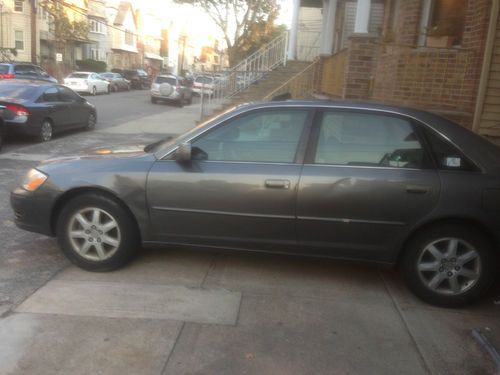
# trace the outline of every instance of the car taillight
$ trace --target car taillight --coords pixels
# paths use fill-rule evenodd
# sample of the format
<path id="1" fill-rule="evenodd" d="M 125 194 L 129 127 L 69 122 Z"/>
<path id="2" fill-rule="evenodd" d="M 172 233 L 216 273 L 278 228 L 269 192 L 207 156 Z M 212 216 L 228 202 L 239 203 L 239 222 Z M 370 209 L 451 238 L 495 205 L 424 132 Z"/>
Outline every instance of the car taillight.
<path id="1" fill-rule="evenodd" d="M 27 108 L 25 108 L 25 107 L 13 104 L 8 104 L 7 106 L 6 104 L 6 109 L 11 111 L 11 112 L 15 113 L 16 116 L 29 116 L 30 114 Z"/>
<path id="2" fill-rule="evenodd" d="M 0 79 L 13 79 L 15 76 L 15 74 L 0 74 Z"/>

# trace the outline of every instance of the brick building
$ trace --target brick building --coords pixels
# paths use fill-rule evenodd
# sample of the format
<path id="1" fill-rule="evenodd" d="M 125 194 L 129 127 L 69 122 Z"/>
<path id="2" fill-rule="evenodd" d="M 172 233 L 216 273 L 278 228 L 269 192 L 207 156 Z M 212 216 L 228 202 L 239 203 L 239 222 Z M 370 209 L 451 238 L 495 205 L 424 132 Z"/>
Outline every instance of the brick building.
<path id="1" fill-rule="evenodd" d="M 483 134 L 500 136 L 500 31 L 499 0 L 301 0 L 296 0 L 295 7 L 322 7 L 321 52 L 321 77 L 319 91 L 332 97 L 351 99 L 373 100 L 380 102 L 417 107 L 437 112 Z"/>

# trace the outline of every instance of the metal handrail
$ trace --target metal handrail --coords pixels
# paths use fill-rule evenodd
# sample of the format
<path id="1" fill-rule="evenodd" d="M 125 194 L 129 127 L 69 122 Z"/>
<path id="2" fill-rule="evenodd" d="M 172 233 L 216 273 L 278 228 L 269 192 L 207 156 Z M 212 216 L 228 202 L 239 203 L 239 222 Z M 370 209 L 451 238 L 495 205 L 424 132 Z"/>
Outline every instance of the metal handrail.
<path id="1" fill-rule="evenodd" d="M 285 66 L 287 61 L 288 31 L 286 31 L 268 43 L 263 46 L 229 70 L 224 72 L 220 72 L 221 76 L 210 88 L 206 88 L 205 92 L 207 99 L 201 107 L 201 118 L 205 113 L 204 105 L 210 106 L 219 105 L 225 101 L 227 101 L 233 96 L 249 87 L 252 84 L 261 79 L 268 73 L 281 65 Z"/>

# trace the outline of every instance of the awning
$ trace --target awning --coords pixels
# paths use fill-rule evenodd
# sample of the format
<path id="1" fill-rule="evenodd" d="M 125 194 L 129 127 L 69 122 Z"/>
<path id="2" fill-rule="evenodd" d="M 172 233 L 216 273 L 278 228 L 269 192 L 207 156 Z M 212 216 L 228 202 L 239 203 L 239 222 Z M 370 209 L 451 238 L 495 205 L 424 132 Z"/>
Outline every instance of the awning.
<path id="1" fill-rule="evenodd" d="M 153 53 L 147 52 L 144 53 L 145 58 L 147 58 L 149 59 L 162 61 L 165 59 L 161 56 Z"/>

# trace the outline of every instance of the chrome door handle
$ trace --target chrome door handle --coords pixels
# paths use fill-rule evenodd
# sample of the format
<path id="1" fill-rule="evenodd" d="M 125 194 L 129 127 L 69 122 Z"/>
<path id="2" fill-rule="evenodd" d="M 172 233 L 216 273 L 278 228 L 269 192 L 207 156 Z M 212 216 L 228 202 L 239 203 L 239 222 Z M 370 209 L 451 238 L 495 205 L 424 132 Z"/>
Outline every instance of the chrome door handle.
<path id="1" fill-rule="evenodd" d="M 265 181 L 265 186 L 269 188 L 276 188 L 289 189 L 290 187 L 290 182 L 289 180 L 273 179 L 269 179 Z"/>
<path id="2" fill-rule="evenodd" d="M 416 194 L 425 194 L 430 191 L 430 187 L 429 186 L 419 185 L 407 185 L 406 188 L 407 193 Z"/>

